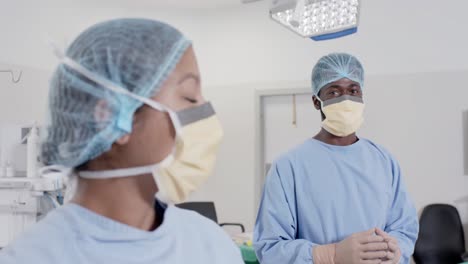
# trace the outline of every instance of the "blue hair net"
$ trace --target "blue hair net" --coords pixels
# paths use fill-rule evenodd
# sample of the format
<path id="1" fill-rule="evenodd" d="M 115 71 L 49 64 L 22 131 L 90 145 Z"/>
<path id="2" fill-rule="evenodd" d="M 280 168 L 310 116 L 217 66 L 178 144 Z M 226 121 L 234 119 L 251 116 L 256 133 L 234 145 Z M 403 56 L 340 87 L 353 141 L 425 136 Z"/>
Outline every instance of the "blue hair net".
<path id="1" fill-rule="evenodd" d="M 314 95 L 318 95 L 321 89 L 328 84 L 344 78 L 349 79 L 358 83 L 363 87 L 364 79 L 364 70 L 362 65 L 357 58 L 349 54 L 345 53 L 334 53 L 321 57 L 314 67 L 312 73 L 312 87 Z"/>
<path id="2" fill-rule="evenodd" d="M 131 132 L 133 116 L 142 103 L 132 98 L 127 95 L 116 93 L 93 82 L 67 66 L 60 64 L 56 70 L 52 78 L 50 87 L 47 131 L 41 146 L 41 155 L 43 162 L 47 165 L 60 165 L 68 167 L 76 167 L 108 151 L 117 139 Z M 168 76 L 174 69 L 182 56 L 191 44 L 178 30 L 164 23 L 152 20 L 142 19 L 120 19 L 96 24 L 79 35 L 66 52 L 66 56 L 95 74 L 133 93 L 147 98 L 155 95 Z"/>

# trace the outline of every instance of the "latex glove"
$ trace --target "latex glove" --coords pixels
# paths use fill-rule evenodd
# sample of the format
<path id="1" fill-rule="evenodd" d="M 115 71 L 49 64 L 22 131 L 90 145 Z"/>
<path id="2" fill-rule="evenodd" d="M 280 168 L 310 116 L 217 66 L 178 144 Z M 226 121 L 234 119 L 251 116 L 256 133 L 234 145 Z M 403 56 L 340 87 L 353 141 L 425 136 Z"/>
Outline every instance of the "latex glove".
<path id="1" fill-rule="evenodd" d="M 397 239 L 391 236 L 387 233 L 381 229 L 377 228 L 376 231 L 377 234 L 385 239 L 389 246 L 389 249 L 385 258 L 383 258 L 383 264 L 398 264 L 401 258 L 401 252 L 398 243 Z"/>
<path id="2" fill-rule="evenodd" d="M 332 244 L 314 247 L 312 252 L 315 264 L 377 264 L 382 263 L 382 258 L 387 257 L 388 245 L 382 236 L 376 235 L 376 230 L 374 228 L 367 231 L 356 233 L 336 244 Z"/>

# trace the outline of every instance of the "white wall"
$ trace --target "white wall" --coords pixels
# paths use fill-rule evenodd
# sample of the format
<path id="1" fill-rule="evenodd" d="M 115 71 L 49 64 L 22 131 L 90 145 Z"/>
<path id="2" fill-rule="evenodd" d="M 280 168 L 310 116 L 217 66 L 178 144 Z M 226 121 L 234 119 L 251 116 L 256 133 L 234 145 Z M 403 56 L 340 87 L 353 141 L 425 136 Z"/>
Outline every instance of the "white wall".
<path id="1" fill-rule="evenodd" d="M 4 63 L 0 63 L 0 69 L 14 69 L 15 77 L 16 79 L 19 75 L 19 69 L 22 73 L 19 83 L 12 82 L 10 74 L 4 73 L 0 73 L 0 123 L 6 123 L 22 125 L 28 124 L 32 124 L 34 120 L 43 120 L 46 108 L 45 106 L 48 89 L 48 82 L 50 73 L 47 71 L 35 68 L 13 65 Z"/>
<path id="2" fill-rule="evenodd" d="M 218 206 L 221 221 L 238 221 L 246 223 L 248 227 L 253 227 L 255 206 L 254 201 L 254 92 L 256 88 L 283 87 L 292 83 L 299 83 L 304 87 L 308 84 L 309 74 L 314 62 L 323 54 L 334 51 L 347 51 L 358 55 L 363 61 L 369 74 L 388 74 L 468 70 L 467 53 L 468 36 L 462 33 L 468 21 L 464 11 L 468 8 L 468 1 L 456 0 L 447 2 L 418 0 L 410 1 L 399 0 L 393 1 L 378 0 L 364 1 L 362 12 L 362 22 L 358 35 L 326 42 L 316 42 L 300 38 L 269 20 L 267 16 L 267 1 L 246 5 L 240 5 L 228 8 L 199 9 L 182 11 L 154 5 L 137 6 L 133 0 L 124 6 L 116 6 L 108 1 L 99 4 L 92 1 L 69 1 L 51 6 L 41 6 L 36 2 L 22 0 L 14 1 L 1 0 L 0 23 L 7 26 L 2 27 L 0 61 L 25 67 L 44 70 L 30 76 L 36 80 L 22 83 L 23 89 L 5 91 L 11 87 L 1 76 L 0 121 L 18 118 L 20 122 L 42 113 L 48 77 L 56 62 L 50 51 L 44 43 L 47 35 L 60 43 L 69 43 L 77 33 L 95 22 L 116 17 L 141 16 L 165 20 L 180 28 L 194 41 L 206 89 L 205 93 L 214 101 L 226 130 L 226 139 L 222 148 L 216 176 L 194 197 L 200 199 L 214 199 Z M 22 106 L 17 115 L 9 112 L 18 106 Z M 24 95 L 32 93 L 27 104 L 23 101 Z"/>

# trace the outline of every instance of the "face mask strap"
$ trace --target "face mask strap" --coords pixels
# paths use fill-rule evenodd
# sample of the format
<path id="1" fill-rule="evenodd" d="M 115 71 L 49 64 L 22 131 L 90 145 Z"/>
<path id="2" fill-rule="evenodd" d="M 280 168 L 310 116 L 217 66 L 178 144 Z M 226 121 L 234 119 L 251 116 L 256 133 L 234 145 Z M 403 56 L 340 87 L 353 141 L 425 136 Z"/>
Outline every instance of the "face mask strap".
<path id="1" fill-rule="evenodd" d="M 86 179 L 99 179 L 118 178 L 141 175 L 146 174 L 150 174 L 154 172 L 159 166 L 163 167 L 167 166 L 174 161 L 173 155 L 170 155 L 157 164 L 130 168 L 115 169 L 111 170 L 95 171 L 84 171 L 78 172 L 79 176 Z"/>
<path id="2" fill-rule="evenodd" d="M 320 103 L 321 109 L 323 109 L 323 102 L 320 98 L 318 94 L 319 93 L 315 94 L 315 96 Z"/>
<path id="3" fill-rule="evenodd" d="M 181 137 L 182 135 L 182 126 L 180 121 L 177 115 L 177 113 L 171 110 L 168 110 L 167 113 L 168 113 L 174 127 L 176 133 L 176 137 Z"/>
<path id="4" fill-rule="evenodd" d="M 55 55 L 59 58 L 61 62 L 84 76 L 89 79 L 108 89 L 117 93 L 123 94 L 142 102 L 156 110 L 163 112 L 167 112 L 169 114 L 177 136 L 181 137 L 181 125 L 176 113 L 169 108 L 153 100 L 135 94 L 131 92 L 92 72 L 87 69 L 78 63 L 66 56 L 63 52 L 58 49 L 56 45 L 52 44 L 54 51 Z"/>
<path id="5" fill-rule="evenodd" d="M 168 113 L 174 127 L 176 134 L 176 139 L 182 137 L 182 126 L 176 112 L 175 112 L 168 107 L 160 103 L 145 97 L 140 96 L 129 91 L 94 73 L 75 61 L 64 54 L 54 43 L 50 43 L 54 51 L 54 54 L 57 56 L 61 63 L 69 67 L 95 83 L 114 92 L 128 96 L 145 104 L 161 112 L 166 112 Z M 152 165 L 130 168 L 112 170 L 96 171 L 80 171 L 78 176 L 89 179 L 97 179 L 118 178 L 152 173 L 159 165 L 163 165 L 172 161 L 173 157 L 170 155 L 157 165 Z M 173 151 L 175 150 L 175 145 Z"/>
<path id="6" fill-rule="evenodd" d="M 69 67 L 87 78 L 108 89 L 116 93 L 123 94 L 142 102 L 161 112 L 167 112 L 169 109 L 161 104 L 147 98 L 135 94 L 131 92 L 92 72 L 64 54 L 55 44 L 51 43 L 55 55 L 57 56 L 61 63 Z"/>
<path id="7" fill-rule="evenodd" d="M 119 178 L 147 174 L 151 174 L 152 172 L 158 165 L 148 165 L 150 166 L 145 166 L 130 168 L 117 169 L 113 170 L 93 171 L 84 171 L 78 172 L 78 175 L 83 178 L 88 179 L 100 179 Z"/>

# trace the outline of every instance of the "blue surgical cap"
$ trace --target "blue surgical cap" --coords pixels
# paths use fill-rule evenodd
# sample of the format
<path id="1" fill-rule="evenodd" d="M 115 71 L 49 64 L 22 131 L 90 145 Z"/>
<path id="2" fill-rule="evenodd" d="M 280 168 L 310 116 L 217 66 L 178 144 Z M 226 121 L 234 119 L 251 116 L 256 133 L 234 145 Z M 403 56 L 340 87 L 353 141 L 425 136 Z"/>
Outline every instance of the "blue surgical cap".
<path id="1" fill-rule="evenodd" d="M 97 84 L 62 63 L 56 70 L 50 83 L 48 118 L 46 133 L 41 146 L 41 156 L 45 165 L 60 165 L 68 167 L 76 167 L 108 151 L 117 139 L 131 132 L 133 116 L 142 103 L 125 95 L 114 92 Z M 79 35 L 66 51 L 66 56 L 95 74 L 135 94 L 148 98 L 154 96 L 160 89 L 163 83 L 174 69 L 185 52 L 191 44 L 178 30 L 164 23 L 152 20 L 142 19 L 118 19 L 96 24 Z"/>
<path id="2" fill-rule="evenodd" d="M 344 78 L 346 78 L 359 83 L 361 87 L 363 87 L 364 81 L 364 70 L 362 65 L 357 58 L 349 54 L 345 53 L 334 53 L 321 57 L 314 67 L 312 73 L 312 87 L 314 95 L 318 95 L 321 89 L 326 86 L 326 85 Z"/>

